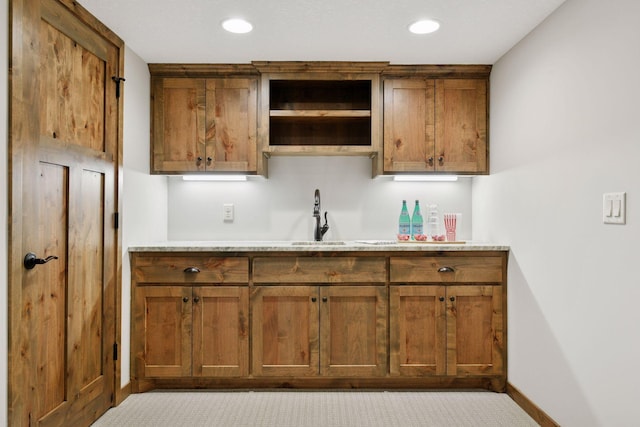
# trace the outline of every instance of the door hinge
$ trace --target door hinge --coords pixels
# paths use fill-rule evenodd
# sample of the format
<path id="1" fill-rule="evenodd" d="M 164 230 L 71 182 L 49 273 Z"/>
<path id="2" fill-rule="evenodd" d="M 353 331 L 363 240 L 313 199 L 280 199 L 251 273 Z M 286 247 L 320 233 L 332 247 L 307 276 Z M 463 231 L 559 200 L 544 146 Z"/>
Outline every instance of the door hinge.
<path id="1" fill-rule="evenodd" d="M 119 228 L 119 212 L 115 212 L 114 215 L 114 220 L 113 218 L 114 224 L 114 228 L 117 229 Z"/>
<path id="2" fill-rule="evenodd" d="M 119 99 L 120 97 L 120 83 L 126 81 L 126 79 L 122 77 L 114 76 L 112 78 L 116 85 L 116 90 L 115 95 L 116 93 L 116 98 Z"/>
<path id="3" fill-rule="evenodd" d="M 113 348 L 113 360 L 116 361 L 118 360 L 118 344 L 116 343 L 114 343 Z"/>

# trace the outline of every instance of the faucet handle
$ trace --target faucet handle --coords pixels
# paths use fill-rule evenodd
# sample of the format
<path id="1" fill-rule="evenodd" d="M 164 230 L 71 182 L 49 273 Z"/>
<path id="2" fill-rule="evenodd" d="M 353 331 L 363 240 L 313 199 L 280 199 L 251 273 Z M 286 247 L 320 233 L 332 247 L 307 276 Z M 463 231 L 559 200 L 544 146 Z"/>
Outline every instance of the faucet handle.
<path id="1" fill-rule="evenodd" d="M 322 226 L 320 231 L 322 236 L 328 231 L 329 227 L 327 217 L 327 212 L 326 210 L 324 214 L 325 222 L 323 226 Z"/>

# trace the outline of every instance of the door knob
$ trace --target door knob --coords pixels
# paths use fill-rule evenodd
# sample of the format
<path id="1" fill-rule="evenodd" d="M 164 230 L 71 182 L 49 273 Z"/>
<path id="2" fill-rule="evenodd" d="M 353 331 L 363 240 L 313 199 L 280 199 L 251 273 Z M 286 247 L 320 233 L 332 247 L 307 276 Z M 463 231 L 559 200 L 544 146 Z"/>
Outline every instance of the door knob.
<path id="1" fill-rule="evenodd" d="M 58 259 L 58 256 L 49 256 L 43 259 L 37 257 L 34 253 L 28 252 L 25 256 L 23 264 L 26 269 L 33 269 L 36 265 L 41 264 L 45 264 L 50 261 L 54 259 Z"/>

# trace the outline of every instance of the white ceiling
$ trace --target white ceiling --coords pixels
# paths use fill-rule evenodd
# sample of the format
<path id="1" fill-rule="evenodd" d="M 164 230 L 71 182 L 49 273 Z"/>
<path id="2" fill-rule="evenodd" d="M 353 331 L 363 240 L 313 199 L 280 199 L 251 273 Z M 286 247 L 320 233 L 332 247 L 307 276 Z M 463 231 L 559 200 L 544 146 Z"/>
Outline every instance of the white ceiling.
<path id="1" fill-rule="evenodd" d="M 387 61 L 398 64 L 493 64 L 504 54 L 566 0 L 175 0 L 80 0 L 81 4 L 123 39 L 128 46 L 148 63 L 247 63 L 253 60 L 338 61 Z M 228 17 L 243 17 L 254 24 L 252 33 L 238 35 L 225 32 L 219 24 Z M 427 17 L 441 21 L 440 31 L 429 35 L 415 35 L 408 32 L 407 26 L 415 20 Z"/>

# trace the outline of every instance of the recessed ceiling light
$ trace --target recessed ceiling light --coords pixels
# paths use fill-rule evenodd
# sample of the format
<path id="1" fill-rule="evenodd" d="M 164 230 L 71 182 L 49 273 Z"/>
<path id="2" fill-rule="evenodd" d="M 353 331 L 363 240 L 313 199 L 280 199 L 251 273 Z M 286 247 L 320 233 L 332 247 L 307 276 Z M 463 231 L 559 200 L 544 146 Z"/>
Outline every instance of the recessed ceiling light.
<path id="1" fill-rule="evenodd" d="M 434 32 L 438 30 L 440 26 L 440 23 L 432 19 L 427 19 L 423 20 L 415 22 L 409 26 L 409 31 L 415 34 L 426 34 Z"/>
<path id="2" fill-rule="evenodd" d="M 228 19 L 222 22 L 222 26 L 225 30 L 230 32 L 235 33 L 241 34 L 250 32 L 253 28 L 252 24 L 245 20 L 241 19 L 234 18 L 232 19 Z"/>

